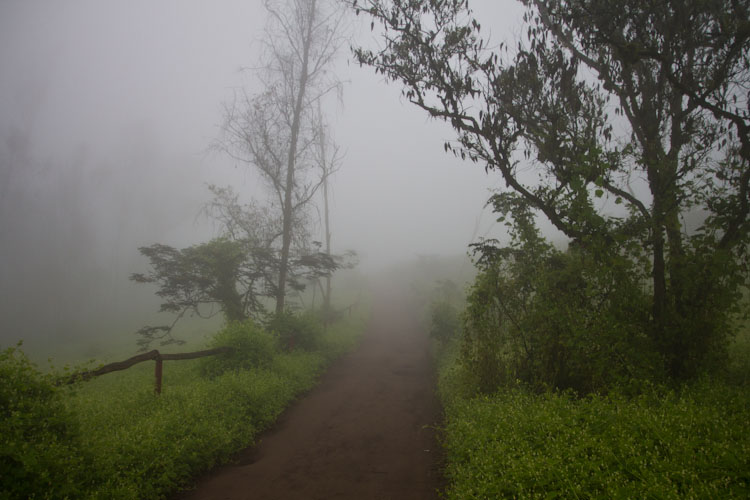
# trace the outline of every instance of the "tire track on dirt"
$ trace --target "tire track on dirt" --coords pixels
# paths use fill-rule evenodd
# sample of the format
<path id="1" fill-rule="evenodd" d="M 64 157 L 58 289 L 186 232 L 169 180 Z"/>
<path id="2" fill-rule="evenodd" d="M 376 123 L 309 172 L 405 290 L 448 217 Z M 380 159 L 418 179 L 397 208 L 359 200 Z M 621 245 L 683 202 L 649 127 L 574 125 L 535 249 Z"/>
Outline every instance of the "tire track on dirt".
<path id="1" fill-rule="evenodd" d="M 275 428 L 264 436 L 258 446 L 240 453 L 238 463 L 221 467 L 199 482 L 195 490 L 185 492 L 176 498 L 184 500 L 217 499 L 393 499 L 435 499 L 440 482 L 439 451 L 433 426 L 439 423 L 440 413 L 434 390 L 434 380 L 426 333 L 420 328 L 415 311 L 402 293 L 380 290 L 375 293 L 371 318 L 360 345 L 353 351 L 334 363 L 315 388 L 286 411 Z"/>

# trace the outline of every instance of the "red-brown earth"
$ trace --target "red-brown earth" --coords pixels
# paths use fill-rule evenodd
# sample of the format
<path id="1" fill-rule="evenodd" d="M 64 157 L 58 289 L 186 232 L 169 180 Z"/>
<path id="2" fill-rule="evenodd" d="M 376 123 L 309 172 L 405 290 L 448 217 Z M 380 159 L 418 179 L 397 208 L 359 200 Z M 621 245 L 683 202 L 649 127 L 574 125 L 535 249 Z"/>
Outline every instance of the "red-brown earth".
<path id="1" fill-rule="evenodd" d="M 256 446 L 240 453 L 234 463 L 221 467 L 199 480 L 194 489 L 183 492 L 177 498 L 182 500 L 265 499 L 352 499 L 357 500 L 436 499 L 441 480 L 439 446 L 436 441 L 435 426 L 439 424 L 440 411 L 434 388 L 434 375 L 429 355 L 427 334 L 420 325 L 415 310 L 403 294 L 381 290 L 374 295 L 371 318 L 359 346 L 332 365 L 321 378 L 319 385 L 291 406 L 272 430 L 263 435 Z"/>

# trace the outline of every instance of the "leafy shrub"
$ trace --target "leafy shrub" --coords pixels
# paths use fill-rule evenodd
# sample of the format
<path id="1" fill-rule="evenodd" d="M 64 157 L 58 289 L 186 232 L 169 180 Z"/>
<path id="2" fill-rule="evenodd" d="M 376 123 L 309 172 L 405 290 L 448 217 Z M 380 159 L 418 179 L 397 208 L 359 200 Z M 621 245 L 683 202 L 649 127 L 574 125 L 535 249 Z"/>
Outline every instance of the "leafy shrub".
<path id="1" fill-rule="evenodd" d="M 269 426 L 294 397 L 313 386 L 327 363 L 352 345 L 363 325 L 360 320 L 332 326 L 321 338 L 316 351 L 277 352 L 277 337 L 248 322 L 228 325 L 212 339 L 211 346 L 230 345 L 238 348 L 235 356 L 164 362 L 163 391 L 157 398 L 153 391 L 153 364 L 146 363 L 75 385 L 73 390 L 57 387 L 53 376 L 39 373 L 18 348 L 0 352 L 0 499 L 64 498 L 122 499 L 163 498 L 194 477 L 252 443 L 258 433 Z"/>
<path id="2" fill-rule="evenodd" d="M 64 498 L 77 496 L 78 486 L 84 479 L 84 465 L 86 456 L 79 444 L 79 428 L 73 415 L 63 405 L 64 390 L 55 386 L 53 377 L 39 372 L 18 348 L 9 348 L 0 353 L 0 498 Z"/>
<path id="3" fill-rule="evenodd" d="M 234 452 L 251 444 L 257 433 L 270 425 L 303 385 L 313 383 L 319 368 L 299 359 L 294 372 L 282 373 L 273 368 L 228 371 L 215 377 L 206 378 L 199 375 L 200 360 L 165 363 L 164 392 L 157 398 L 152 391 L 152 367 L 143 364 L 109 378 L 103 377 L 84 385 L 69 403 L 72 409 L 79 414 L 83 425 L 90 430 L 81 438 L 94 457 L 95 480 L 85 486 L 82 497 L 124 499 L 161 498 L 191 477 L 226 459 Z"/>
<path id="4" fill-rule="evenodd" d="M 739 384 L 750 385 L 750 321 L 745 319 L 732 340 L 729 351 L 728 375 L 730 380 L 734 383 Z"/>
<path id="5" fill-rule="evenodd" d="M 430 316 L 431 320 L 430 331 L 430 335 L 441 342 L 445 342 L 457 335 L 460 327 L 458 312 L 455 306 L 447 301 L 442 300 L 432 302 L 430 308 Z"/>
<path id="6" fill-rule="evenodd" d="M 571 389 L 581 394 L 606 391 L 613 387 L 629 386 L 634 393 L 644 381 L 662 380 L 665 373 L 665 360 L 652 336 L 650 298 L 643 284 L 647 279 L 639 265 L 605 244 L 594 240 L 572 242 L 567 252 L 558 251 L 539 234 L 528 206 L 514 206 L 511 246 L 501 247 L 493 240 L 474 245 L 479 272 L 467 298 L 460 361 L 475 378 L 477 387 L 483 392 L 492 394 L 498 387 L 513 386 L 519 380 L 535 390 L 556 389 Z"/>
<path id="7" fill-rule="evenodd" d="M 662 360 L 647 335 L 649 315 L 647 300 L 628 262 L 615 259 L 602 262 L 585 253 L 574 250 L 564 253 L 547 246 L 530 251 L 522 250 L 507 253 L 503 257 L 485 263 L 470 292 L 464 317 L 464 330 L 461 361 L 475 374 L 477 386 L 489 394 L 499 387 L 512 385 L 519 380 L 536 389 L 572 389 L 583 394 L 594 391 L 605 391 L 614 386 L 631 385 L 661 377 Z"/>
<path id="8" fill-rule="evenodd" d="M 626 386 L 635 394 L 645 381 L 660 382 L 667 378 L 678 383 L 723 370 L 728 362 L 727 347 L 736 325 L 732 320 L 741 307 L 742 287 L 749 274 L 743 250 L 729 251 L 713 249 L 711 237 L 695 235 L 685 247 L 669 254 L 662 291 L 654 291 L 654 265 L 651 255 L 631 237 L 644 229 L 636 224 L 619 227 L 604 227 L 613 221 L 587 221 L 612 234 L 605 237 L 597 230 L 582 233 L 570 243 L 567 252 L 557 250 L 541 236 L 534 222 L 534 212 L 528 203 L 512 193 L 501 193 L 490 198 L 494 209 L 510 229 L 511 243 L 503 247 L 493 239 L 474 245 L 479 273 L 469 297 L 464 326 L 462 362 L 475 373 L 480 389 L 488 393 L 519 380 L 536 389 L 573 389 L 582 394 Z"/>
<path id="9" fill-rule="evenodd" d="M 337 358 L 352 349 L 360 339 L 360 335 L 365 327 L 365 323 L 364 319 L 368 311 L 364 311 L 342 318 L 337 322 L 326 326 L 317 341 L 318 351 L 329 361 Z"/>
<path id="10" fill-rule="evenodd" d="M 226 461 L 233 453 L 251 444 L 257 435 L 273 422 L 294 397 L 315 385 L 317 378 L 331 359 L 353 345 L 352 340 L 358 337 L 362 322 L 351 322 L 330 328 L 336 334 L 323 336 L 316 351 L 277 352 L 275 348 L 278 338 L 250 323 L 228 325 L 212 339 L 212 346 L 227 345 L 243 346 L 258 341 L 262 347 L 257 352 L 266 353 L 250 362 L 227 359 L 236 368 L 211 370 L 212 377 L 201 376 L 207 371 L 204 362 L 214 360 L 221 365 L 220 356 L 177 362 L 164 362 L 163 394 L 156 398 L 153 393 L 153 367 L 145 363 L 128 370 L 96 379 L 81 385 L 75 396 L 67 400 L 70 407 L 79 417 L 84 427 L 91 430 L 82 437 L 85 447 L 92 451 L 95 479 L 81 486 L 84 498 L 130 499 L 162 498 L 214 464 Z M 269 343 L 258 338 L 272 339 L 271 358 L 267 358 Z"/>
<path id="11" fill-rule="evenodd" d="M 663 499 L 746 498 L 750 489 L 750 439 L 745 425 L 750 416 L 748 388 L 733 388 L 712 383 L 702 383 L 677 393 L 663 390 L 648 390 L 638 397 L 628 398 L 614 394 L 579 399 L 567 394 L 548 393 L 539 395 L 517 389 L 503 391 L 492 396 L 453 401 L 450 407 L 445 441 L 448 462 L 447 473 L 450 483 L 446 496 L 450 499 L 477 498 L 658 498 Z"/>
<path id="12" fill-rule="evenodd" d="M 308 312 L 300 314 L 296 314 L 286 311 L 282 313 L 274 315 L 268 323 L 267 328 L 276 335 L 281 340 L 281 345 L 290 350 L 298 348 L 310 351 L 317 348 L 323 333 L 323 327 L 319 319 L 314 313 Z"/>
<path id="13" fill-rule="evenodd" d="M 214 335 L 208 345 L 212 348 L 226 346 L 234 348 L 232 352 L 208 357 L 203 361 L 202 368 L 205 375 L 215 376 L 228 371 L 245 370 L 258 367 L 267 367 L 272 360 L 277 348 L 277 338 L 249 320 L 241 322 L 231 322 Z"/>

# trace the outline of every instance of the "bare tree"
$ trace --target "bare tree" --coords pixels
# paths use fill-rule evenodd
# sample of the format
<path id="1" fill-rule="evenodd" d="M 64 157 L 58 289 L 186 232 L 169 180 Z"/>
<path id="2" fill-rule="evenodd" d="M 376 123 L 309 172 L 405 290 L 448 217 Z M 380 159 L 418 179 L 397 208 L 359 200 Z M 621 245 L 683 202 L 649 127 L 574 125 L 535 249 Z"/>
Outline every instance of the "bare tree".
<path id="1" fill-rule="evenodd" d="M 215 146 L 239 161 L 256 168 L 271 193 L 271 207 L 281 215 L 280 261 L 276 299 L 276 313 L 284 311 L 290 255 L 293 246 L 305 247 L 306 210 L 324 179 L 314 174 L 316 150 L 318 142 L 315 112 L 318 104 L 325 95 L 340 88 L 340 83 L 331 70 L 332 63 L 342 41 L 344 11 L 328 0 L 267 0 L 264 4 L 270 16 L 263 41 L 264 49 L 260 68 L 256 74 L 265 89 L 259 94 L 251 95 L 244 91 L 237 92 L 233 101 L 225 106 L 225 117 L 221 137 Z"/>
<path id="2" fill-rule="evenodd" d="M 317 116 L 318 140 L 318 148 L 316 162 L 319 168 L 322 181 L 323 209 L 324 253 L 331 257 L 331 233 L 329 211 L 329 202 L 330 188 L 329 179 L 338 169 L 340 165 L 342 157 L 340 147 L 334 142 L 327 137 L 327 128 L 324 122 L 322 112 L 319 107 Z M 323 310 L 326 315 L 330 313 L 331 305 L 331 276 L 330 274 L 325 277 L 325 289 L 321 288 L 323 299 Z"/>

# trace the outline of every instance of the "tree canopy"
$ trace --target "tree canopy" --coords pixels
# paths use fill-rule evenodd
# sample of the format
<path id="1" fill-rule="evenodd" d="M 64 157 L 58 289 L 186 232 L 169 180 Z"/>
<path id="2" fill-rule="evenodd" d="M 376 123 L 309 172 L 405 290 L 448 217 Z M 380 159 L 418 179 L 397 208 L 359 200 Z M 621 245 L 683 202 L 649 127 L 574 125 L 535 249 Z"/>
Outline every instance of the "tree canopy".
<path id="1" fill-rule="evenodd" d="M 494 208 L 503 216 L 525 205 L 542 214 L 581 249 L 603 261 L 617 255 L 637 264 L 650 297 L 648 334 L 660 352 L 670 375 L 680 378 L 695 373 L 708 353 L 720 348 L 726 336 L 724 319 L 737 301 L 740 283 L 746 278 L 750 201 L 750 7 L 748 0 L 706 2 L 701 0 L 675 1 L 524 0 L 526 33 L 514 46 L 493 43 L 464 0 L 411 1 L 407 0 L 354 0 L 356 12 L 369 14 L 382 28 L 384 42 L 380 50 L 356 49 L 357 60 L 403 85 L 405 97 L 433 117 L 449 122 L 456 131 L 456 140 L 445 143 L 445 149 L 500 173 L 512 195 L 495 198 Z"/>

